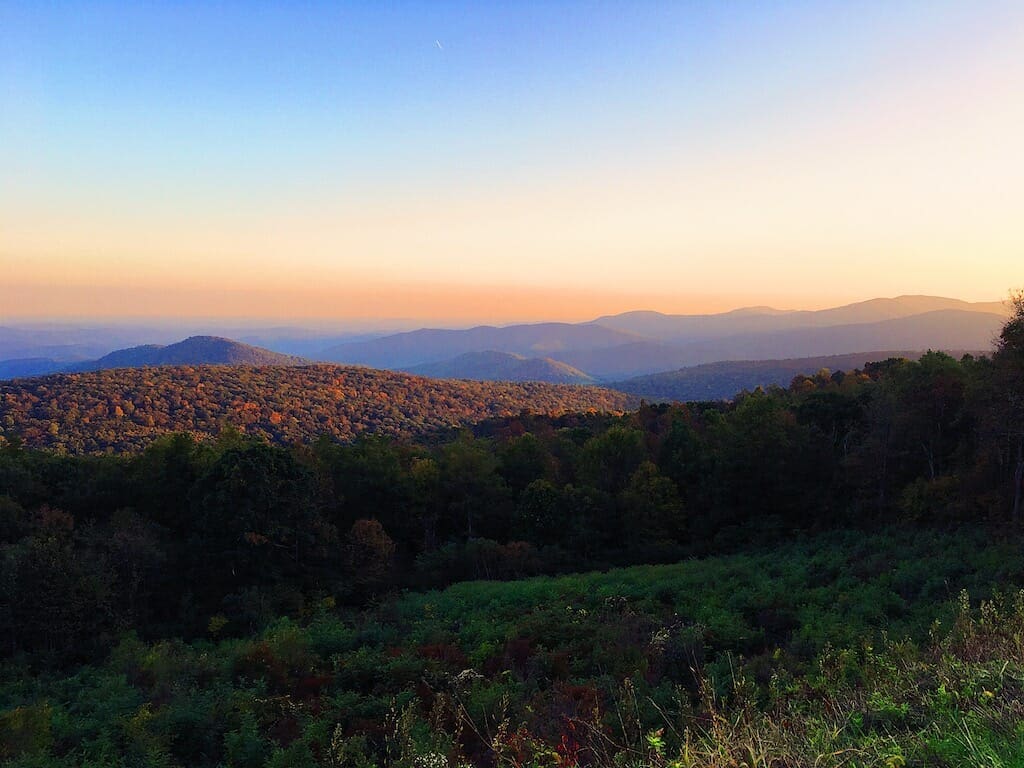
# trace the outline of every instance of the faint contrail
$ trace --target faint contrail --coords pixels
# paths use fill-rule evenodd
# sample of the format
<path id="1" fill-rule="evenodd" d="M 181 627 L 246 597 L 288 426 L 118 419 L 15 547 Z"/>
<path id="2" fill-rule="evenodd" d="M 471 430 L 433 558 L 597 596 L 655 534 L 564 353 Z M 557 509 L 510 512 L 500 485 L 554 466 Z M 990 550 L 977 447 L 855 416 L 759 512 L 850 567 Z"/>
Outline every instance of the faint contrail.
<path id="1" fill-rule="evenodd" d="M 439 50 L 443 50 L 443 46 L 440 41 L 435 39 L 435 44 Z"/>

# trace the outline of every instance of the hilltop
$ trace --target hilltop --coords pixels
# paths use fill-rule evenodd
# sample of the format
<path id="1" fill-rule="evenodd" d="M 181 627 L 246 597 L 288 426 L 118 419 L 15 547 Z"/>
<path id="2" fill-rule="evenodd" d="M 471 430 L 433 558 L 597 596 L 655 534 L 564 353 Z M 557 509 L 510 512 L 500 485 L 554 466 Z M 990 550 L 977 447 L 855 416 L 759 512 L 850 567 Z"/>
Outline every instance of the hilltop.
<path id="1" fill-rule="evenodd" d="M 217 336 L 197 335 L 172 344 L 145 344 L 112 351 L 96 359 L 72 362 L 40 357 L 0 361 L 0 379 L 42 375 L 61 372 L 70 373 L 122 368 L 175 365 L 202 365 L 289 366 L 309 364 L 309 360 Z"/>
<path id="2" fill-rule="evenodd" d="M 601 388 L 550 384 L 447 381 L 370 369 L 329 365 L 253 367 L 255 366 L 170 366 L 105 370 L 48 376 L 0 383 L 0 435 L 16 435 L 28 445 L 79 453 L 138 450 L 166 432 L 187 431 L 202 436 L 215 436 L 227 425 L 277 443 L 307 442 L 323 434 L 345 441 L 362 434 L 413 435 L 527 411 L 540 414 L 575 412 L 622 412 L 635 402 L 632 396 Z"/>
<path id="3" fill-rule="evenodd" d="M 242 365 L 255 366 L 278 365 L 301 365 L 310 362 L 303 358 L 279 353 L 226 338 L 214 336 L 192 336 L 174 344 L 166 345 L 144 345 L 114 351 L 96 360 L 71 366 L 70 371 L 98 370 L 113 368 L 174 365 Z"/>

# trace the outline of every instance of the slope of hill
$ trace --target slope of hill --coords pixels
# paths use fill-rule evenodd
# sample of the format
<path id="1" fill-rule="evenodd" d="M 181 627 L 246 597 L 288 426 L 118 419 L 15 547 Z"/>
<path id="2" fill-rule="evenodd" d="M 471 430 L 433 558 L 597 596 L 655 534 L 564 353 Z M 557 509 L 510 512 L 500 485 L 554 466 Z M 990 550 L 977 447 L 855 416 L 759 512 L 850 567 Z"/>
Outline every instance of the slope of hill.
<path id="1" fill-rule="evenodd" d="M 524 410 L 548 415 L 569 412 L 618 412 L 633 406 L 635 397 L 603 388 L 534 383 L 454 382 L 361 368 L 314 365 L 310 366 L 170 366 L 54 375 L 0 383 L 0 435 L 17 436 L 27 444 L 78 453 L 138 450 L 163 433 L 185 431 L 207 436 L 218 434 L 226 424 L 279 443 L 305 442 L 325 433 L 346 441 L 366 432 L 393 435 L 418 434 L 498 416 L 514 415 Z"/>
<path id="2" fill-rule="evenodd" d="M 32 357 L 28 358 L 18 358 L 6 360 L 0 360 L 0 380 L 5 379 L 41 375 L 58 372 L 68 364 L 48 358 Z"/>
<path id="3" fill-rule="evenodd" d="M 114 368 L 171 365 L 247 365 L 252 366 L 275 365 L 300 365 L 310 362 L 302 358 L 278 353 L 225 338 L 212 336 L 194 336 L 170 345 L 150 344 L 114 351 L 96 360 L 69 366 L 66 370 L 76 372 Z"/>
<path id="4" fill-rule="evenodd" d="M 116 348 L 138 343 L 146 338 L 154 338 L 152 334 L 135 329 L 127 329 L 105 326 L 65 326 L 57 324 L 43 324 L 23 326 L 6 325 L 0 327 L 0 359 L 29 358 L 48 358 L 64 362 L 95 358 Z"/>
<path id="5" fill-rule="evenodd" d="M 565 363 L 554 360 L 548 357 L 530 358 L 515 354 L 490 350 L 482 352 L 469 352 L 449 360 L 412 367 L 406 370 L 410 373 L 437 378 L 489 381 L 532 381 L 556 383 L 589 384 L 595 379 L 584 372 Z"/>
<path id="6" fill-rule="evenodd" d="M 427 329 L 397 334 L 370 341 L 334 346 L 321 353 L 320 357 L 333 362 L 357 364 L 388 368 L 408 368 L 425 364 L 444 361 L 468 352 L 496 351 L 523 355 L 529 357 L 546 356 L 558 359 L 557 353 L 564 350 L 608 348 L 639 340 L 636 335 L 592 324 L 541 323 L 501 327 L 483 326 L 462 330 Z"/>
<path id="7" fill-rule="evenodd" d="M 773 385 L 788 386 L 797 375 L 812 375 L 825 368 L 832 372 L 862 369 L 866 363 L 893 358 L 918 359 L 922 351 L 878 351 L 840 355 L 789 359 L 742 361 L 724 361 L 702 364 L 678 370 L 641 376 L 609 384 L 609 388 L 637 395 L 651 401 L 693 401 L 731 399 L 739 392 Z M 953 356 L 963 354 L 954 350 Z"/>

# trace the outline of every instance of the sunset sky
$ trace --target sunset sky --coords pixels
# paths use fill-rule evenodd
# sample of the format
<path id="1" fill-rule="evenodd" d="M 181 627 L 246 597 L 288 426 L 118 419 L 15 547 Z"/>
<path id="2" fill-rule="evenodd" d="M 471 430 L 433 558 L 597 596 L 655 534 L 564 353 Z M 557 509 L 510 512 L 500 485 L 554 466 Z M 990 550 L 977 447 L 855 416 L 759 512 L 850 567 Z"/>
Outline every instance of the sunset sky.
<path id="1" fill-rule="evenodd" d="M 450 321 L 577 320 L 632 308 L 694 313 L 754 304 L 813 309 L 876 296 L 921 293 L 997 301 L 1024 279 L 1024 2 L 921 2 L 409 3 L 48 3 L 0 1 L 0 319 L 57 317 L 416 318 Z"/>

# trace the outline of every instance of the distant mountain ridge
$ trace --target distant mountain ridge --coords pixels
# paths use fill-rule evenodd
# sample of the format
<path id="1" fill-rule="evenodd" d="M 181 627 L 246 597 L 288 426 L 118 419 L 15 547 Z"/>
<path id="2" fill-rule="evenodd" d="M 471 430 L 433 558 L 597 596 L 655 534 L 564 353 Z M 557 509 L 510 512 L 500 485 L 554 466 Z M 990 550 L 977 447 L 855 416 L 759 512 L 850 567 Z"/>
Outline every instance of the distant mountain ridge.
<path id="1" fill-rule="evenodd" d="M 518 382 L 533 381 L 553 383 L 592 384 L 596 380 L 584 372 L 567 364 L 548 357 L 529 358 L 517 354 L 489 350 L 481 352 L 467 352 L 450 360 L 411 367 L 405 370 L 410 373 L 436 378 Z"/>
<path id="2" fill-rule="evenodd" d="M 120 366 L 183 364 L 300 364 L 312 360 L 480 380 L 615 381 L 717 361 L 779 359 L 848 354 L 881 349 L 989 349 L 1008 312 L 1002 302 L 970 302 L 934 296 L 905 295 L 864 301 L 822 310 L 782 310 L 764 306 L 746 307 L 717 314 L 672 315 L 648 311 L 627 312 L 581 323 L 538 323 L 458 329 L 431 328 L 387 334 L 350 334 L 272 327 L 245 337 L 276 350 L 248 346 L 219 336 L 195 336 L 177 344 L 136 346 L 111 352 L 112 345 L 90 355 L 83 353 L 115 338 L 136 338 L 164 342 L 168 328 L 93 328 L 36 327 L 0 328 L 0 378 Z M 528 364 L 515 358 L 539 361 Z"/>
<path id="3" fill-rule="evenodd" d="M 722 360 L 779 359 L 857 353 L 865 350 L 946 348 L 965 349 L 988 349 L 1006 317 L 1006 306 L 998 302 L 973 303 L 940 297 L 910 295 L 870 300 L 824 310 L 792 311 L 752 306 L 714 315 L 671 315 L 642 311 L 602 317 L 584 324 L 544 323 L 499 327 L 483 326 L 462 330 L 425 329 L 330 347 L 319 356 L 330 361 L 399 370 L 446 371 L 459 376 L 456 360 L 462 355 L 492 351 L 532 358 L 538 357 L 565 364 L 596 380 L 611 381 Z M 473 376 L 505 376 L 500 368 L 491 374 L 480 368 Z"/>
<path id="4" fill-rule="evenodd" d="M 842 306 L 820 310 L 779 310 L 768 307 L 748 307 L 717 314 L 703 315 L 672 315 L 649 311 L 636 311 L 598 318 L 592 322 L 606 327 L 665 341 L 687 341 L 697 337 L 719 337 L 751 332 L 761 333 L 802 328 L 818 328 L 879 322 L 939 311 L 953 310 L 1006 316 L 1007 310 L 1002 302 L 968 302 L 957 299 L 920 295 L 905 295 L 891 298 L 877 298 Z"/>
<path id="5" fill-rule="evenodd" d="M 575 349 L 599 349 L 613 347 L 642 339 L 635 334 L 588 323 L 536 323 L 500 327 L 480 326 L 463 330 L 425 329 L 397 334 L 363 342 L 338 345 L 325 350 L 319 355 L 327 361 L 399 369 L 448 360 L 468 352 L 496 351 L 527 356 L 548 356 L 558 360 L 557 353 Z"/>
<path id="6" fill-rule="evenodd" d="M 35 358 L 0 361 L 0 379 L 61 373 L 73 373 L 118 368 L 130 368 L 173 365 L 204 365 L 283 366 L 306 365 L 311 361 L 300 357 L 286 355 L 221 337 L 211 336 L 194 336 L 175 343 L 166 345 L 148 344 L 113 351 L 97 359 L 71 363 L 65 363 L 45 358 Z"/>

